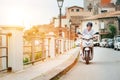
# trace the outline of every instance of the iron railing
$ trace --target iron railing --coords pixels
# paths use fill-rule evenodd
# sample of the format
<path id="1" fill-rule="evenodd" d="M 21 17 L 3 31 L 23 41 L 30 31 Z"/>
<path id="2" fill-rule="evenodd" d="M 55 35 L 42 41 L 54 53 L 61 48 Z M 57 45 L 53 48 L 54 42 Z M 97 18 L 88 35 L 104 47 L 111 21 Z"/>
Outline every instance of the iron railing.
<path id="1" fill-rule="evenodd" d="M 47 57 L 50 57 L 49 53 L 50 45 L 50 38 L 44 38 L 36 37 L 32 37 L 32 40 L 28 43 L 31 45 L 25 45 L 24 43 L 24 53 L 23 51 L 24 56 L 24 60 L 23 61 L 24 65 L 30 64 L 34 64 L 36 62 L 41 61 L 45 59 L 46 59 L 46 54 L 49 55 Z"/>
<path id="2" fill-rule="evenodd" d="M 1 53 L 0 57 L 1 61 L 0 62 L 0 72 L 5 71 L 6 70 L 11 71 L 12 68 L 10 67 L 8 67 L 8 44 L 9 38 L 11 35 L 11 33 L 5 34 L 7 33 L 0 33 L 1 39 L 1 43 L 0 48 L 1 50 L 0 55 Z M 5 36 L 5 38 L 6 42 L 5 40 L 5 45 L 6 46 L 2 45 L 2 41 L 3 37 L 1 36 Z M 2 52 L 3 49 L 5 49 L 5 53 Z M 3 62 L 4 59 L 5 62 Z M 2 64 L 5 63 L 7 64 Z M 4 68 L 2 67 L 5 66 Z M 3 56 L 3 54 L 4 54 L 4 55 Z"/>

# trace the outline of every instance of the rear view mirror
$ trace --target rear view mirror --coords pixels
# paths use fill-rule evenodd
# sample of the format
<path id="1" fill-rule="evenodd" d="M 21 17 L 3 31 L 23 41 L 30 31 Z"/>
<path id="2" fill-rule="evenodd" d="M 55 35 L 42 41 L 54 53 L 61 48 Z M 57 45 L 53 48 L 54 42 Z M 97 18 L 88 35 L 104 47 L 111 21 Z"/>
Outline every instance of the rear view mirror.
<path id="1" fill-rule="evenodd" d="M 77 34 L 81 35 L 81 33 L 79 31 Z"/>
<path id="2" fill-rule="evenodd" d="M 99 32 L 94 33 L 97 34 L 99 34 Z"/>

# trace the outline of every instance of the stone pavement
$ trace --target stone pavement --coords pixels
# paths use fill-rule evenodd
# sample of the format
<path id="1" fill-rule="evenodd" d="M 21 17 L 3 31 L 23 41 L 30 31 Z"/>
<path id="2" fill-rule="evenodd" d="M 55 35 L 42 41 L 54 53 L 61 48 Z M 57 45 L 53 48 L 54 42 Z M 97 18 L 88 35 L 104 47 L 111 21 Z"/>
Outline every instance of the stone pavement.
<path id="1" fill-rule="evenodd" d="M 77 47 L 77 48 L 72 49 L 69 51 L 65 53 L 60 55 L 57 57 L 53 59 L 48 60 L 40 63 L 37 63 L 32 66 L 30 66 L 21 71 L 13 73 L 11 73 L 5 76 L 0 77 L 0 80 L 49 80 L 61 72 L 74 62 L 74 61 L 77 57 L 79 53 L 80 49 L 80 48 Z"/>

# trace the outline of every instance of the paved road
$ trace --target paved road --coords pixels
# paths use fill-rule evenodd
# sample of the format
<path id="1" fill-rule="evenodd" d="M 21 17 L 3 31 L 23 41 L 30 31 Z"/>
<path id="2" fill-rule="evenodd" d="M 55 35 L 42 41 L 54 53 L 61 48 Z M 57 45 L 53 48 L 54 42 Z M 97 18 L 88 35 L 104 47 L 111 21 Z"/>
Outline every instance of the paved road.
<path id="1" fill-rule="evenodd" d="M 95 51 L 94 60 L 90 63 L 92 64 L 87 65 L 84 63 L 80 61 L 78 62 L 76 66 L 65 75 L 63 77 L 62 76 L 60 80 L 120 80 L 120 51 L 115 51 L 111 49 L 103 48 L 96 47 L 94 53 Z"/>

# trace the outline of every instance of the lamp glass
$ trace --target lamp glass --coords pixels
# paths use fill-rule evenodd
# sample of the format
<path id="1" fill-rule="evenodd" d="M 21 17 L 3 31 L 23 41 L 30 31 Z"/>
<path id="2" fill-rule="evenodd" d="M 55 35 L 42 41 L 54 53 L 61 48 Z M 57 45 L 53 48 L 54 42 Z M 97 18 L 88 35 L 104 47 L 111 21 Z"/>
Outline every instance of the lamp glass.
<path id="1" fill-rule="evenodd" d="M 64 0 L 57 0 L 58 4 L 59 7 L 62 8 Z"/>

